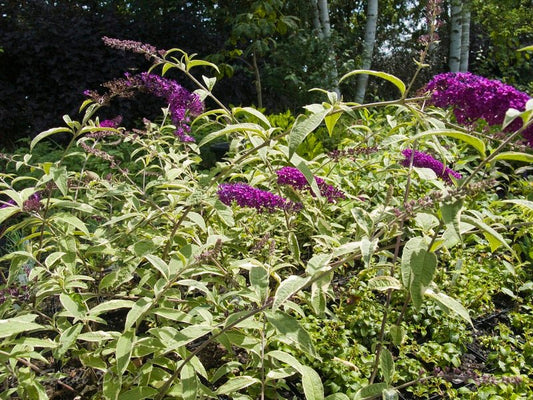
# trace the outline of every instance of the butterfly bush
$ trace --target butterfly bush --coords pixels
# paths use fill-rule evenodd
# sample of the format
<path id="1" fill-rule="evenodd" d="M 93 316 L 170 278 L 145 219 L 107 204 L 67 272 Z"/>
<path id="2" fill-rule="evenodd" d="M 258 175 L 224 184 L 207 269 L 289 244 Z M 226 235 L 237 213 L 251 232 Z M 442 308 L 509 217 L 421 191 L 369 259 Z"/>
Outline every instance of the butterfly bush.
<path id="1" fill-rule="evenodd" d="M 450 176 L 454 177 L 456 179 L 461 179 L 462 175 L 455 171 L 449 168 L 444 166 L 444 164 L 434 158 L 430 155 L 426 153 L 415 150 L 410 149 L 406 149 L 401 152 L 405 158 L 401 163 L 407 167 L 409 166 L 412 158 L 414 167 L 424 168 L 428 168 L 434 171 L 439 178 L 450 184 L 453 182 Z"/>
<path id="2" fill-rule="evenodd" d="M 490 126 L 503 124 L 508 109 L 513 108 L 523 112 L 527 101 L 531 99 L 526 93 L 522 92 L 511 86 L 496 80 L 492 80 L 467 72 L 459 72 L 457 73 L 446 73 L 437 75 L 428 83 L 427 88 L 431 93 L 432 102 L 439 107 L 445 107 L 452 106 L 457 121 L 462 124 L 470 124 L 479 119 L 484 119 Z M 529 145 L 533 147 L 533 127 L 529 127 L 522 133 Z M 522 122 L 517 119 L 507 127 L 505 131 L 514 131 L 520 128 Z"/>
<path id="3" fill-rule="evenodd" d="M 310 186 L 302 172 L 293 167 L 284 167 L 279 170 L 276 173 L 278 177 L 277 182 L 281 185 L 289 185 L 298 190 L 310 190 Z M 344 193 L 340 190 L 331 185 L 328 185 L 321 177 L 314 177 L 320 191 L 321 196 L 326 197 L 329 203 L 335 202 L 339 199 L 344 199 L 345 197 Z"/>
<path id="4" fill-rule="evenodd" d="M 234 202 L 240 207 L 247 207 L 254 208 L 260 212 L 266 212 L 271 213 L 277 210 L 298 211 L 302 208 L 301 203 L 296 203 L 281 197 L 270 192 L 255 188 L 243 183 L 228 183 L 219 185 L 219 188 L 217 193 L 221 202 L 229 206 Z"/>
<path id="5" fill-rule="evenodd" d="M 154 74 L 145 73 L 140 74 L 137 78 L 141 81 L 141 86 L 150 93 L 158 97 L 164 98 L 169 105 L 169 109 L 172 121 L 177 128 L 175 134 L 184 142 L 194 142 L 195 140 L 190 134 L 190 116 L 198 116 L 203 112 L 204 106 L 198 95 L 191 93 L 176 82 Z"/>
<path id="6" fill-rule="evenodd" d="M 95 91 L 89 90 L 84 91 L 84 94 L 100 104 L 108 103 L 112 97 L 116 96 L 121 97 L 132 97 L 135 91 L 142 90 L 147 92 L 157 97 L 163 98 L 169 106 L 169 110 L 172 122 L 176 127 L 175 135 L 183 142 L 193 142 L 196 140 L 189 135 L 191 118 L 200 115 L 204 110 L 204 105 L 200 98 L 197 94 L 190 92 L 173 80 L 162 77 L 161 76 L 145 72 L 143 73 L 134 75 L 126 73 L 124 78 L 118 79 L 105 83 L 103 86 L 109 90 L 109 93 L 101 95 Z M 114 120 L 101 121 L 100 126 L 117 127 L 119 123 L 113 124 Z M 105 122 L 107 125 L 101 125 Z"/>

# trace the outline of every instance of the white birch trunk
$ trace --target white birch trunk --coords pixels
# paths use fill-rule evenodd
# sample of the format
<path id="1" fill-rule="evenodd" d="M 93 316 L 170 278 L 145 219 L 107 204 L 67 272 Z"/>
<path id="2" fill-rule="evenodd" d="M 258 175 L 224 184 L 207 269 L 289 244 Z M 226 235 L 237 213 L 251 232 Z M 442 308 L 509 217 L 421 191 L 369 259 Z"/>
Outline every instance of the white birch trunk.
<path id="1" fill-rule="evenodd" d="M 322 39 L 324 34 L 323 33 L 322 24 L 321 26 L 319 11 L 318 0 L 311 0 L 312 9 L 313 13 L 313 26 L 318 35 L 318 37 Z"/>
<path id="2" fill-rule="evenodd" d="M 368 0 L 367 9 L 367 19 L 365 29 L 364 45 L 361 69 L 370 69 L 372 64 L 372 57 L 375 44 L 378 14 L 378 0 Z M 359 103 L 363 103 L 368 82 L 368 75 L 362 75 L 364 74 L 358 76 L 357 84 L 356 88 L 355 101 Z"/>
<path id="3" fill-rule="evenodd" d="M 468 71 L 469 63 L 470 39 L 471 6 L 470 1 L 464 0 L 462 7 L 462 14 L 461 18 L 462 26 L 461 42 L 460 65 L 459 70 L 464 72 Z"/>
<path id="4" fill-rule="evenodd" d="M 320 22 L 322 35 L 321 39 L 325 40 L 329 47 L 328 63 L 329 65 L 329 74 L 328 79 L 332 86 L 332 90 L 336 92 L 340 98 L 340 91 L 338 87 L 338 73 L 336 63 L 336 56 L 334 48 L 330 42 L 331 34 L 331 27 L 329 15 L 328 0 L 310 0 L 313 2 L 317 2 Z"/>
<path id="5" fill-rule="evenodd" d="M 329 11 L 328 4 L 327 0 L 318 0 L 318 6 L 320 18 L 321 23 L 324 36 L 324 38 L 329 38 L 331 35 L 331 27 L 329 15 Z"/>
<path id="6" fill-rule="evenodd" d="M 450 36 L 449 59 L 448 65 L 451 72 L 457 72 L 460 70 L 461 54 L 462 25 L 461 23 L 462 5 L 462 0 L 452 0 L 451 5 L 451 29 Z"/>

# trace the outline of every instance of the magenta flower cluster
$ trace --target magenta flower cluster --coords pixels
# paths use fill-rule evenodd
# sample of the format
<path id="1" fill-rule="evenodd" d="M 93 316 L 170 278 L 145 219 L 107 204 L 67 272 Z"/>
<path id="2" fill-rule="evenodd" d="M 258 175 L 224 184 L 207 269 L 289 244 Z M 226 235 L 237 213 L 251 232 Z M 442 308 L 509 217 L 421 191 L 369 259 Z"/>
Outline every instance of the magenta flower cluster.
<path id="1" fill-rule="evenodd" d="M 461 174 L 449 168 L 444 166 L 441 162 L 437 160 L 430 155 L 426 153 L 415 150 L 413 155 L 413 149 L 406 149 L 401 152 L 405 158 L 402 162 L 402 165 L 409 167 L 412 158 L 414 167 L 424 168 L 428 168 L 434 171 L 437 176 L 441 179 L 448 183 L 452 183 L 451 177 L 458 179 L 462 178 Z"/>
<path id="2" fill-rule="evenodd" d="M 501 125 L 504 121 L 506 112 L 510 107 L 523 112 L 526 103 L 531 97 L 511 86 L 496 80 L 492 80 L 466 72 L 458 73 L 446 73 L 437 75 L 428 83 L 427 88 L 431 93 L 432 102 L 439 107 L 445 107 L 452 106 L 457 121 L 462 124 L 470 124 L 479 119 L 483 119 L 490 125 Z M 529 127 L 523 134 L 530 146 L 533 146 L 533 127 Z M 506 128 L 507 132 L 519 129 L 521 125 L 521 120 L 516 120 Z"/>
<path id="3" fill-rule="evenodd" d="M 283 167 L 275 173 L 278 175 L 278 184 L 283 185 L 289 185 L 298 190 L 310 190 L 310 186 L 302 172 L 293 167 Z M 321 196 L 327 198 L 328 202 L 332 203 L 340 199 L 344 199 L 345 197 L 344 193 L 340 190 L 331 185 L 328 185 L 321 177 L 314 177 L 320 192 Z"/>
<path id="4" fill-rule="evenodd" d="M 255 188 L 243 183 L 229 183 L 220 185 L 217 194 L 221 202 L 229 206 L 234 202 L 240 207 L 248 207 L 253 208 L 261 212 L 266 212 L 271 213 L 277 210 L 298 211 L 301 209 L 302 205 L 283 198 L 270 192 Z"/>
<path id="5" fill-rule="evenodd" d="M 38 211 L 42 208 L 40 192 L 37 192 L 32 195 L 26 200 L 24 201 L 23 206 L 23 212 L 34 212 Z M 16 206 L 16 202 L 10 198 L 8 201 L 1 204 L 0 209 Z"/>
<path id="6" fill-rule="evenodd" d="M 204 110 L 204 105 L 199 96 L 190 92 L 174 81 L 154 74 L 150 74 L 145 72 L 137 75 L 126 74 L 124 78 L 113 80 L 102 85 L 109 90 L 108 94 L 101 95 L 95 91 L 89 90 L 84 91 L 84 94 L 100 104 L 107 104 L 111 98 L 115 96 L 128 98 L 132 96 L 136 90 L 143 90 L 155 96 L 163 98 L 169 106 L 170 115 L 173 123 L 176 127 L 175 135 L 183 142 L 193 142 L 196 140 L 189 134 L 191 117 L 195 117 L 201 114 Z M 102 125 L 102 123 L 111 124 L 113 120 L 107 120 L 101 122 L 100 126 L 114 126 L 112 125 Z"/>
<path id="7" fill-rule="evenodd" d="M 153 74 L 145 73 L 138 75 L 142 87 L 150 93 L 158 97 L 164 98 L 169 105 L 169 109 L 172 121 L 177 128 L 175 134 L 184 142 L 194 142 L 195 140 L 190 134 L 190 116 L 198 116 L 203 112 L 204 106 L 198 95 L 191 93 L 176 82 L 172 80 Z"/>

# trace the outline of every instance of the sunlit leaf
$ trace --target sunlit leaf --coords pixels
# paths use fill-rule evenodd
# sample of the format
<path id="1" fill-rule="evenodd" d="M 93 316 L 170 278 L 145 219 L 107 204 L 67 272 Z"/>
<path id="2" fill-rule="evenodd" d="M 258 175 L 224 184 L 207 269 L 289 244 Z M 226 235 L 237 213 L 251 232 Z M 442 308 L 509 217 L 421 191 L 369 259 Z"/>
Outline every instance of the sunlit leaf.
<path id="1" fill-rule="evenodd" d="M 406 86 L 404 82 L 400 79 L 393 75 L 384 72 L 371 70 L 354 70 L 344 75 L 339 81 L 339 83 L 352 76 L 364 74 L 365 75 L 370 75 L 378 77 L 388 81 L 395 85 L 399 90 L 402 96 L 406 90 Z"/>

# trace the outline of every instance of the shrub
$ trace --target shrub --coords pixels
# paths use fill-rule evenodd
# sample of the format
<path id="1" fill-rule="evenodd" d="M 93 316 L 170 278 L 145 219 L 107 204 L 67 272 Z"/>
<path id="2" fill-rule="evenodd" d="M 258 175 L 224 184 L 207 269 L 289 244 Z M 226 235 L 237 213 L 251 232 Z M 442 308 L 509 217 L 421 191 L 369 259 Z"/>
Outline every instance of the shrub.
<path id="1" fill-rule="evenodd" d="M 529 200 L 513 198 L 501 203 L 489 193 L 502 177 L 495 164 L 502 161 L 531 162 L 532 154 L 502 151 L 532 123 L 532 102 L 527 103 L 523 112 L 511 115 L 523 119 L 523 126 L 503 140 L 483 141 L 477 133 L 453 128 L 440 109 L 426 109 L 420 98 L 408 99 L 404 83 L 387 74 L 375 73 L 396 85 L 402 94 L 400 100 L 363 106 L 340 102 L 334 93 L 323 92 L 328 100 L 312 105 L 285 130 L 274 125 L 262 112 L 250 107 L 228 108 L 212 94 L 217 79 L 191 75 L 191 69 L 216 70 L 216 66 L 175 49 L 163 53 L 139 42 L 108 40 L 111 45 L 147 54 L 163 74 L 175 68 L 198 86 L 192 94 L 166 78 L 148 74 L 111 82 L 105 94 L 89 92 L 79 121 L 64 116 L 65 126 L 44 131 L 31 142 L 29 154 L 2 155 L 7 171 L 0 175 L 2 234 L 14 242 L 0 259 L 3 279 L 0 332 L 1 377 L 6 386 L 2 397 L 50 398 L 59 390 L 67 397 L 123 399 L 212 398 L 227 396 L 237 399 L 292 397 L 304 394 L 307 399 L 337 399 L 394 396 L 406 386 L 423 395 L 444 390 L 454 394 L 451 382 L 458 377 L 470 379 L 461 368 L 468 339 L 463 335 L 447 335 L 472 326 L 476 310 L 469 292 L 452 297 L 454 279 L 448 279 L 450 260 L 457 256 L 475 270 L 472 260 L 479 248 L 521 268 L 522 251 L 508 244 L 513 233 L 500 230 L 505 221 L 531 226 L 532 221 L 520 211 L 533 208 Z M 99 120 L 98 114 L 107 102 L 140 89 L 167 100 L 161 117 L 128 132 L 117 120 Z M 324 123 L 327 134 L 340 137 L 337 150 L 304 158 L 298 152 L 305 140 Z M 67 134 L 71 140 L 65 151 L 54 160 L 40 161 L 32 154 L 50 135 Z M 230 142 L 228 155 L 209 169 L 202 167 L 201 148 L 220 138 Z M 500 369 L 517 377 L 504 381 L 526 392 L 530 370 L 525 363 L 512 369 Z M 204 111 L 199 103 L 209 98 L 216 107 Z M 423 151 L 422 163 L 415 155 Z"/>

